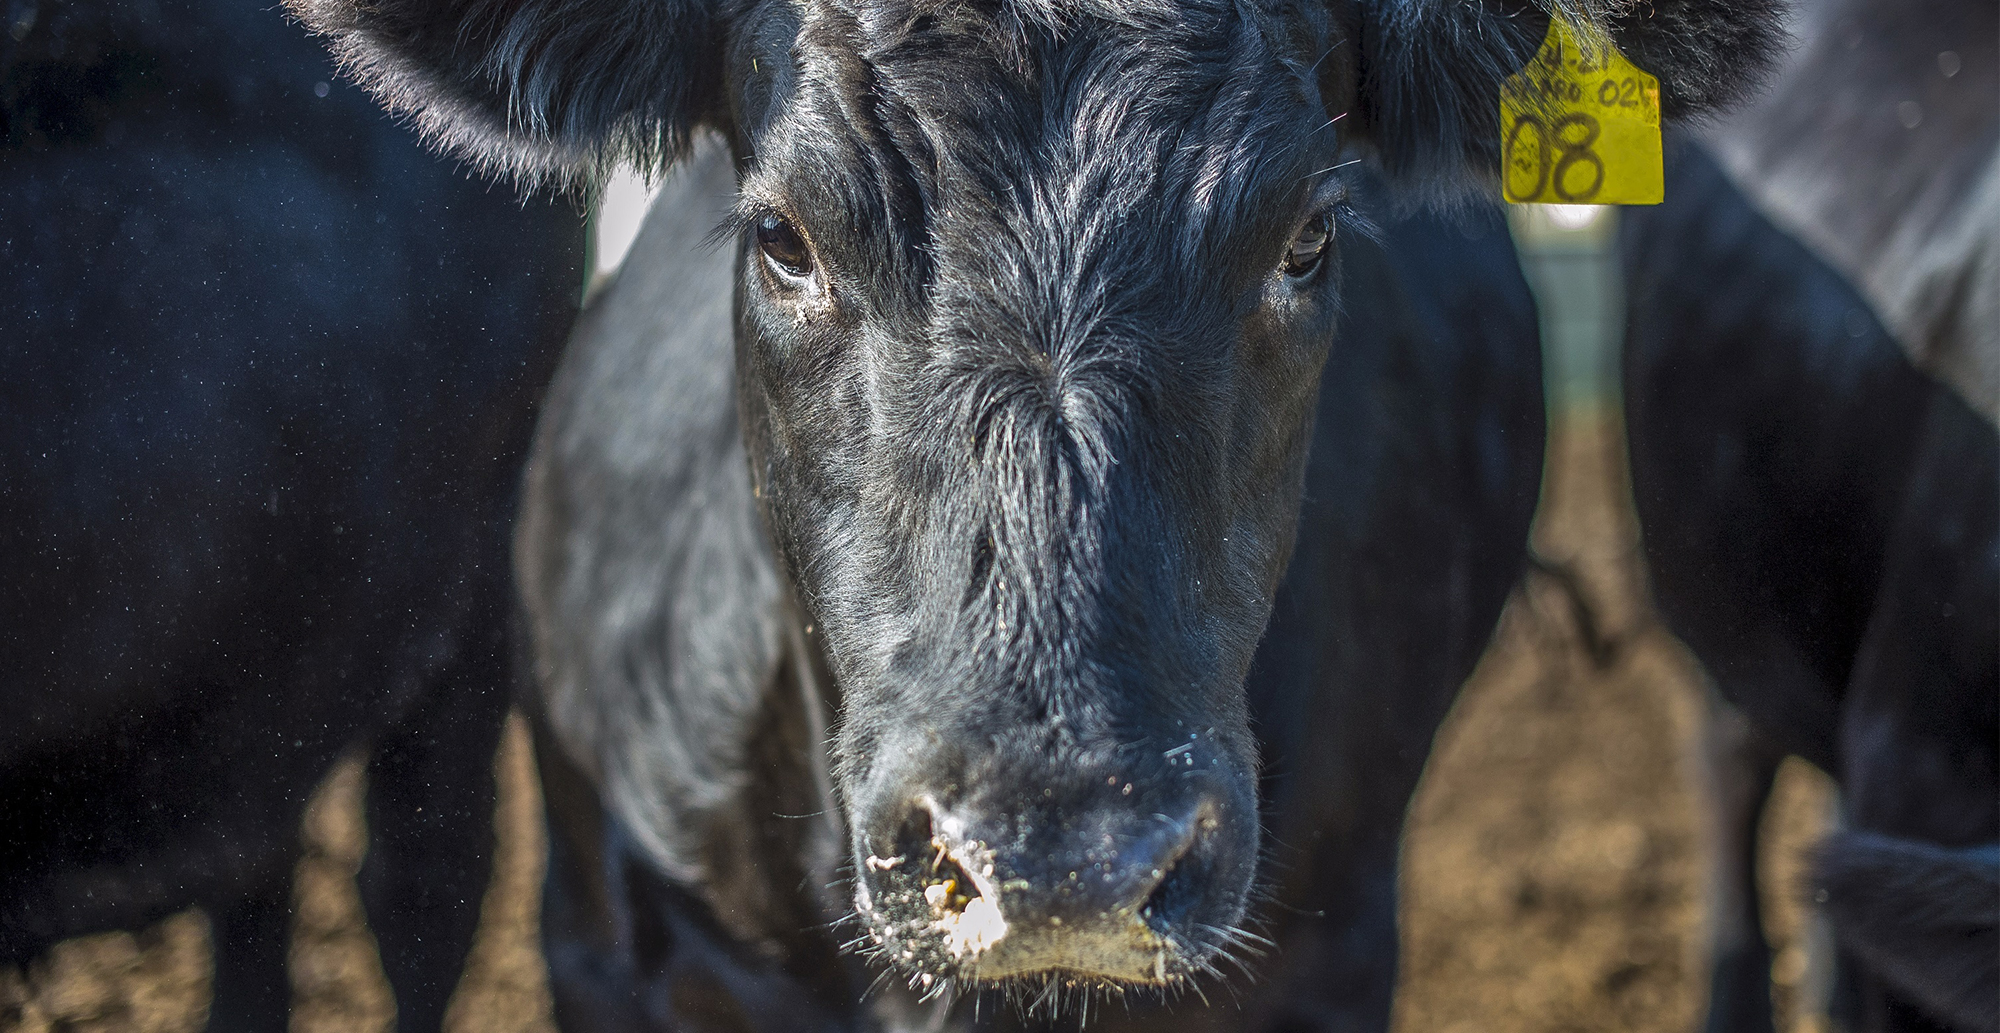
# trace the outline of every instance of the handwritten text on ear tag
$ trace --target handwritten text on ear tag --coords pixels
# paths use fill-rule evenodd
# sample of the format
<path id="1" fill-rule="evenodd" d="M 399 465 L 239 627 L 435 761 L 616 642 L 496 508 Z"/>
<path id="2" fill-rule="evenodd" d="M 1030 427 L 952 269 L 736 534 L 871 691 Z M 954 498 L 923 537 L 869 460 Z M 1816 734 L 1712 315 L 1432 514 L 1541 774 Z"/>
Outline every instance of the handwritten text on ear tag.
<path id="1" fill-rule="evenodd" d="M 1563 18 L 1553 16 L 1543 46 L 1524 68 L 1504 81 L 1500 99 L 1503 197 L 1512 203 L 1599 204 L 1657 204 L 1663 200 L 1664 189 L 1658 80 L 1629 62 L 1608 38 L 1596 33 L 1583 44 Z"/>

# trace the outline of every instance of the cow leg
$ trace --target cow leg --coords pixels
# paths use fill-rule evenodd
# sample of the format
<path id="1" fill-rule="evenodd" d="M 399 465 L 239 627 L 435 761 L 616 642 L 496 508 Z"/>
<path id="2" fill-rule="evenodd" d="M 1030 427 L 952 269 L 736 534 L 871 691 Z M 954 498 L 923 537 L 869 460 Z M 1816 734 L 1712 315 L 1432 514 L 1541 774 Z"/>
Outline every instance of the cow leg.
<path id="1" fill-rule="evenodd" d="M 706 960 L 719 972 L 732 967 L 714 931 L 680 927 L 673 914 L 676 894 L 655 874 L 632 862 L 624 832 L 604 810 L 595 787 L 536 720 L 536 759 L 543 786 L 549 853 L 543 892 L 542 935 L 557 1027 L 573 1033 L 653 1033 L 684 1028 L 726 1030 L 815 1028 L 812 1005 L 793 987 L 736 986 L 702 971 Z M 789 1016 L 776 1027 L 753 1024 L 742 1011 L 746 1000 Z"/>
<path id="2" fill-rule="evenodd" d="M 541 921 L 542 947 L 548 966 L 556 1023 L 563 1030 L 641 1033 L 649 1028 L 642 1011 L 632 936 L 632 909 L 624 891 L 626 882 L 612 869 L 618 862 L 605 847 L 605 815 L 589 778 L 569 761 L 540 720 L 532 720 L 536 762 L 542 785 L 548 848 Z"/>
<path id="3" fill-rule="evenodd" d="M 505 710 L 503 651 L 479 648 L 477 659 L 459 664 L 440 681 L 427 699 L 376 743 L 369 767 L 368 812 L 371 842 L 358 880 L 385 972 L 397 998 L 397 1028 L 405 1033 L 438 1031 L 472 943 L 491 870 L 495 793 L 492 769 Z"/>
<path id="4" fill-rule="evenodd" d="M 1842 789 L 1849 831 L 1822 846 L 1814 874 L 1841 945 L 1861 960 L 1862 1029 L 1873 1031 L 2000 1030 L 2000 853 L 2000 511 L 2000 444 L 1991 426 L 1947 391 L 1937 391 L 1902 512 L 1896 522 L 1873 614 L 1857 658 L 1844 713 Z"/>
<path id="5" fill-rule="evenodd" d="M 287 964 L 291 919 L 291 864 L 282 868 L 286 878 L 276 880 L 225 908 L 211 908 L 211 934 L 213 945 L 214 971 L 207 1029 L 210 1033 L 268 1033 L 285 1029 L 288 1023 L 291 995 Z"/>
<path id="6" fill-rule="evenodd" d="M 1703 810 L 1709 827 L 1710 991 L 1705 1033 L 1772 1033 L 1773 1024 L 1769 977 L 1771 956 L 1763 928 L 1757 880 L 1758 826 L 1784 753 L 1759 732 L 1740 711 L 1713 697 L 1701 748 L 1707 805 Z"/>

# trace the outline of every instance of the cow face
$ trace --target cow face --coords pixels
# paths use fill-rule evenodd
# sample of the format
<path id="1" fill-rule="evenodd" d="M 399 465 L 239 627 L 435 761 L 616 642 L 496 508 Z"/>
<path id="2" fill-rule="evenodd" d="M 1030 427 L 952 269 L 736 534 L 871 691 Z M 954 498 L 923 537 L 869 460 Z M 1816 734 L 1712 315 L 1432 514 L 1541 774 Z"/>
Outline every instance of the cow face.
<path id="1" fill-rule="evenodd" d="M 1371 155 L 1405 188 L 1491 176 L 1498 88 L 1544 37 L 1547 15 L 1508 0 L 744 0 L 291 0 L 381 94 L 451 146 L 527 175 L 588 173 L 616 160 L 673 158 L 702 126 L 729 136 L 741 170 L 736 332 L 739 402 L 757 497 L 814 641 L 832 669 L 842 703 L 834 773 L 852 844 L 854 900 L 868 947 L 919 986 L 1052 976 L 1089 984 L 1168 984 L 1211 966 L 1237 933 L 1257 856 L 1254 756 L 1241 685 L 1287 555 L 1319 370 L 1333 338 L 1345 154 Z M 1670 116 L 1723 99 L 1761 66 L 1773 19 L 1758 5 L 1706 0 L 1567 0 L 1562 8 L 1604 30 L 1660 80 Z"/>
<path id="2" fill-rule="evenodd" d="M 1335 135 L 1300 132 L 1329 121 L 1298 59 L 1237 8 L 1175 9 L 1159 24 L 1005 24 L 982 14 L 824 7 L 806 9 L 791 52 L 749 61 L 737 96 L 769 96 L 744 143 L 737 370 L 759 498 L 843 693 L 837 780 L 854 840 L 855 904 L 881 957 L 919 977 L 1006 977 L 1053 970 L 1121 981 L 1165 981 L 1206 966 L 1243 913 L 1257 850 L 1254 758 L 1241 687 L 1291 543 L 1308 423 L 1334 315 L 1340 185 L 1330 173 Z"/>
<path id="3" fill-rule="evenodd" d="M 1172 9 L 1143 27 L 1099 20 L 1053 27 L 962 11 L 937 13 L 810 5 L 789 49 L 738 63 L 738 110 L 766 97 L 743 141 L 738 310 L 739 389 L 759 499 L 845 701 L 835 770 L 853 839 L 856 907 L 880 956 L 920 978 L 997 978 L 1049 971 L 1120 981 L 1162 982 L 1208 966 L 1242 915 L 1257 852 L 1255 757 L 1241 687 L 1291 543 L 1312 402 L 1333 327 L 1342 197 L 1327 116 L 1299 58 L 1234 5 Z"/>

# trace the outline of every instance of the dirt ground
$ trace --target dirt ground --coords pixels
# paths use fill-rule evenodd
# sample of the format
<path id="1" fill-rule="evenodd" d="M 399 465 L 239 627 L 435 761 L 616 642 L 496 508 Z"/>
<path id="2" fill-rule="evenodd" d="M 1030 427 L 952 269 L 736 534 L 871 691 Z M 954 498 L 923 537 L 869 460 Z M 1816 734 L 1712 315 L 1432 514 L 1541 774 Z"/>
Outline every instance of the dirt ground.
<path id="1" fill-rule="evenodd" d="M 1696 735 L 1708 713 L 1698 669 L 1647 610 L 1614 419 L 1582 411 L 1557 425 L 1536 539 L 1540 554 L 1574 570 L 1611 654 L 1593 659 L 1566 593 L 1548 576 L 1532 576 L 1510 602 L 1491 648 L 1442 731 L 1414 804 L 1404 848 L 1403 971 L 1394 1020 L 1397 1033 L 1541 1033 L 1693 1031 L 1703 1012 L 1704 839 L 1698 817 Z M 192 1033 L 203 1026 L 208 975 L 206 920 L 194 910 L 139 931 L 65 941 L 23 972 L 0 970 L 0 1033 Z M 308 853 L 298 868 L 292 969 L 295 1033 L 376 1033 L 393 1028 L 393 1007 L 360 912 L 353 879 L 365 842 L 358 809 L 361 775 L 350 763 L 335 770 L 316 796 L 303 824 Z M 525 734 L 514 721 L 497 759 L 500 852 L 478 943 L 446 1024 L 453 1033 L 552 1032 L 545 973 L 536 945 L 542 850 L 538 794 Z M 1761 876 L 1769 892 L 1781 1030 L 1816 1033 L 1824 1023 L 1790 991 L 1806 979 L 1805 920 L 1791 898 L 1798 852 L 1822 830 L 1832 793 L 1823 774 L 1791 761 L 1766 816 L 1767 848 Z"/>
<path id="2" fill-rule="evenodd" d="M 1511 600 L 1490 648 L 1439 734 L 1415 799 L 1403 849 L 1403 973 L 1397 999 L 1397 1033 L 1684 1031 L 1697 1029 L 1705 1011 L 1706 840 L 1699 816 L 1699 739 L 1710 708 L 1699 666 L 1649 609 L 1616 417 L 1585 411 L 1559 423 L 1553 436 L 1534 542 L 1539 554 L 1574 571 L 1611 655 L 1592 658 L 1567 596 L 1550 577 L 1531 576 Z M 1760 876 L 1773 948 L 1779 1030 L 1818 1033 L 1825 1018 L 1797 990 L 1807 978 L 1807 927 L 1796 894 L 1800 852 L 1824 832 L 1834 790 L 1825 775 L 1797 760 L 1787 762 L 1765 815 Z"/>

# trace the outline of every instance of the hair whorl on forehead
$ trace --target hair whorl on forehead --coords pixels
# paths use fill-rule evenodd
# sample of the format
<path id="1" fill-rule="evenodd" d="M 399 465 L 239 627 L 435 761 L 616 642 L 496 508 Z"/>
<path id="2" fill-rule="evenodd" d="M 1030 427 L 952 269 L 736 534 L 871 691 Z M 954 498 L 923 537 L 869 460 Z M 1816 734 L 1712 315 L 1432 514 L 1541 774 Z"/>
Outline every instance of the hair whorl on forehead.
<path id="1" fill-rule="evenodd" d="M 875 16 L 904 17 L 951 14 L 975 17 L 983 15 L 993 21 L 1057 30 L 1093 18 L 1116 24 L 1139 26 L 1172 20 L 1187 0 L 806 0 L 807 6 L 834 5 L 858 15 L 865 11 L 878 12 Z M 1196 0 L 1198 6 L 1215 0 Z"/>
<path id="2" fill-rule="evenodd" d="M 1011 50 L 1038 34 L 1061 40 L 1091 22 L 1143 33 L 1164 33 L 1157 42 L 1168 45 L 1192 24 L 1208 23 L 1227 12 L 1242 14 L 1262 0 L 796 0 L 809 18 L 816 15 L 831 16 L 859 25 L 867 43 L 880 45 L 905 35 L 912 27 L 949 23 L 972 29 L 972 35 Z"/>
<path id="3" fill-rule="evenodd" d="M 859 145 L 852 156 L 885 166 L 869 181 L 900 197 L 935 197 L 944 184 L 979 210 L 1024 212 L 1034 206 L 1107 215 L 1125 205 L 1188 202 L 1195 207 L 1172 222 L 1176 234 L 1228 220 L 1251 185 L 1284 176 L 1311 151 L 1331 149 L 1338 134 L 1313 134 L 1318 106 L 1306 64 L 1272 11 L 1236 0 L 803 0 L 807 9 L 795 52 L 810 70 L 800 124 L 809 138 L 830 124 L 845 124 L 837 139 Z M 885 195 L 885 213 L 914 209 Z M 920 181 L 905 190 L 895 180 Z"/>

